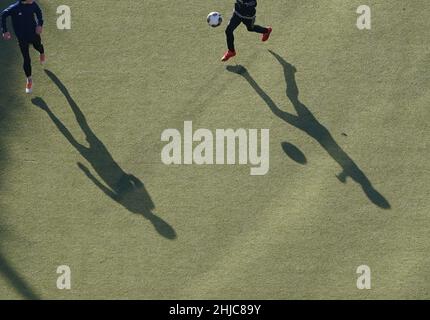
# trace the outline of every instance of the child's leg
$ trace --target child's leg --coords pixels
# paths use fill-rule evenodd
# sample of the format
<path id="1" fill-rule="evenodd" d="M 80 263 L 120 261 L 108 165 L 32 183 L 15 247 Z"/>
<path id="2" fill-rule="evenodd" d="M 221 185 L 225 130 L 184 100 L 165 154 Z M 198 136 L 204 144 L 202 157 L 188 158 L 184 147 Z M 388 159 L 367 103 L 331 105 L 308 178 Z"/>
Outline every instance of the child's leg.
<path id="1" fill-rule="evenodd" d="M 227 44 L 229 51 L 235 51 L 234 42 L 234 30 L 240 25 L 241 21 L 241 20 L 234 12 L 227 27 L 225 31 L 227 40 Z"/>
<path id="2" fill-rule="evenodd" d="M 31 60 L 29 50 L 29 44 L 27 41 L 21 40 L 19 42 L 20 49 L 24 60 L 23 67 L 25 73 L 27 78 L 31 78 L 32 72 L 31 64 Z"/>
<path id="3" fill-rule="evenodd" d="M 41 38 L 40 35 L 36 35 L 36 36 L 32 44 L 33 44 L 33 46 L 40 54 L 44 54 L 44 48 L 41 42 Z"/>
<path id="4" fill-rule="evenodd" d="M 251 19 L 243 19 L 242 21 L 246 26 L 248 31 L 253 32 L 259 33 L 263 34 L 268 33 L 269 30 L 267 28 L 259 26 L 260 25 L 255 25 L 255 18 Z"/>

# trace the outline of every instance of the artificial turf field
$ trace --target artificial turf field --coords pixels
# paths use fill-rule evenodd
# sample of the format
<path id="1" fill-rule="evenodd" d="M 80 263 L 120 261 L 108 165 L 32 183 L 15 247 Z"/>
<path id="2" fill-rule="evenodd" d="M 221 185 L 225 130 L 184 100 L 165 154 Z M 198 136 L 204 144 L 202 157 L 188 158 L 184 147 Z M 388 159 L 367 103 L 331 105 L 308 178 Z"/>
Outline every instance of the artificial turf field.
<path id="1" fill-rule="evenodd" d="M 372 30 L 357 30 L 357 7 L 366 3 L 356 0 L 260 0 L 257 23 L 273 25 L 274 31 L 268 43 L 260 42 L 258 36 L 242 26 L 235 32 L 238 56 L 224 65 L 219 60 L 225 49 L 224 29 L 232 9 L 233 0 L 187 1 L 115 1 L 39 0 L 45 15 L 44 41 L 48 60 L 45 73 L 33 50 L 34 92 L 30 97 L 24 94 L 25 79 L 16 41 L 0 42 L 0 299 L 372 299 L 430 299 L 429 103 L 430 99 L 429 1 L 372 0 L 369 4 L 372 10 Z M 270 171 L 265 176 L 251 176 L 247 165 L 184 165 L 166 166 L 159 158 L 164 145 L 159 135 L 167 128 L 183 129 L 184 121 L 193 121 L 194 128 L 270 128 Z M 130 201 L 116 201 L 107 195 L 110 182 L 124 174 L 134 175 L 139 190 Z M 72 8 L 72 30 L 56 30 L 56 8 L 64 3 Z M 72 272 L 72 290 L 57 290 L 57 266 L 69 265 Z M 356 268 L 362 264 L 371 267 L 372 290 L 358 290 Z M 206 25 L 206 13 L 216 10 L 224 14 L 224 25 L 214 30 Z M 13 1 L 1 0 L 1 10 Z M 344 171 L 346 183 L 340 181 Z"/>

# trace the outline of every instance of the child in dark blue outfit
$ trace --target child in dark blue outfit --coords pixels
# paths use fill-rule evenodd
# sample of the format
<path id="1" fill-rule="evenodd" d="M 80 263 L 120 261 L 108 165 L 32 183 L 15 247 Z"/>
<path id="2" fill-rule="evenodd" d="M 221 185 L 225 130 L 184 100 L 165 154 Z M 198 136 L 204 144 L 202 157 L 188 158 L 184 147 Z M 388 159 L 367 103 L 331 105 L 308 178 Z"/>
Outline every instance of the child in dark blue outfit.
<path id="1" fill-rule="evenodd" d="M 11 40 L 11 35 L 7 28 L 7 18 L 11 16 L 14 31 L 19 43 L 20 49 L 24 59 L 24 63 L 23 67 L 27 78 L 26 93 L 32 93 L 32 71 L 29 47 L 31 44 L 40 54 L 40 63 L 45 63 L 45 57 L 44 48 L 42 44 L 40 35 L 43 30 L 43 17 L 42 12 L 38 4 L 33 0 L 23 0 L 17 2 L 6 9 L 2 12 L 1 19 L 2 35 L 5 40 Z"/>

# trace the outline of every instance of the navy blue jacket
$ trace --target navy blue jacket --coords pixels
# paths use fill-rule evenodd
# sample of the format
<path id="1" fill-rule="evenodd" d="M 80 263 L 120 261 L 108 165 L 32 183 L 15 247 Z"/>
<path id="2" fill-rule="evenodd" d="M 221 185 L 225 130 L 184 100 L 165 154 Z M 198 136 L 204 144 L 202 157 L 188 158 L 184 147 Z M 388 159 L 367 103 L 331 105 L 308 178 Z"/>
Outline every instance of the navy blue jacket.
<path id="1" fill-rule="evenodd" d="M 31 4 L 24 4 L 19 1 L 14 4 L 10 6 L 2 12 L 1 19 L 2 32 L 4 33 L 8 31 L 7 26 L 7 18 L 10 16 L 12 20 L 12 24 L 16 35 L 19 40 L 24 40 L 29 41 L 33 40 L 36 34 L 36 26 L 43 26 L 43 19 L 42 12 L 38 4 L 35 1 Z"/>
<path id="2" fill-rule="evenodd" d="M 248 17 L 254 17 L 256 14 L 257 0 L 236 0 L 235 7 L 235 12 L 241 16 Z"/>

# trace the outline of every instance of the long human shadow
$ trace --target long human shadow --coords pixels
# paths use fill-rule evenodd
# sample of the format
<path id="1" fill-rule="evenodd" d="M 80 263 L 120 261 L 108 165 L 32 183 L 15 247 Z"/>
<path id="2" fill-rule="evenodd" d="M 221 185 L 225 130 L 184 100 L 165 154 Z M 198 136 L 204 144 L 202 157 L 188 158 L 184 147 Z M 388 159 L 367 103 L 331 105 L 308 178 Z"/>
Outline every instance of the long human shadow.
<path id="1" fill-rule="evenodd" d="M 65 97 L 75 116 L 76 120 L 84 134 L 89 146 L 85 146 L 78 142 L 67 128 L 57 117 L 52 111 L 43 99 L 39 97 L 32 99 L 33 104 L 44 110 L 55 124 L 58 129 L 75 149 L 89 162 L 94 170 L 103 182 L 96 178 L 86 166 L 81 163 L 77 163 L 79 167 L 88 178 L 102 191 L 113 200 L 120 204 L 132 213 L 140 214 L 151 222 L 159 234 L 169 239 L 176 239 L 176 232 L 169 224 L 153 213 L 155 206 L 143 183 L 138 178 L 131 174 L 126 173 L 117 163 L 101 140 L 96 136 L 88 124 L 84 115 L 69 93 L 67 89 L 54 73 L 45 69 L 46 74 L 56 85 Z"/>
<path id="2" fill-rule="evenodd" d="M 347 176 L 349 177 L 361 186 L 363 191 L 371 202 L 383 209 L 390 209 L 391 207 L 389 203 L 382 194 L 375 189 L 365 174 L 344 150 L 338 144 L 325 126 L 320 123 L 311 112 L 299 99 L 299 90 L 295 78 L 296 68 L 277 54 L 269 50 L 270 53 L 276 58 L 283 68 L 286 85 L 286 94 L 294 107 L 297 115 L 281 110 L 270 97 L 258 84 L 249 73 L 246 68 L 240 65 L 236 66 L 228 66 L 227 70 L 240 75 L 245 78 L 258 95 L 263 99 L 274 115 L 275 115 L 289 124 L 303 131 L 316 140 L 326 151 L 341 167 L 343 171 L 336 176 L 342 183 L 346 183 Z"/>

